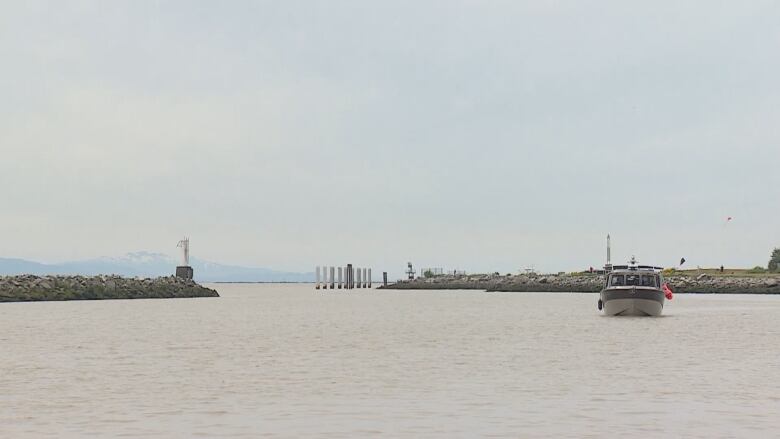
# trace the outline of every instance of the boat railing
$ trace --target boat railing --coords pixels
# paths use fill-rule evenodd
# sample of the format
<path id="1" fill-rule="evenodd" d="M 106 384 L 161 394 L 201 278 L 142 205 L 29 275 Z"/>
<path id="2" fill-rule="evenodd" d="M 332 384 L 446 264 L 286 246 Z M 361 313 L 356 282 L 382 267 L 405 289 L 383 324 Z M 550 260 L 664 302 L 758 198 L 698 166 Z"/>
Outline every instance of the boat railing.
<path id="1" fill-rule="evenodd" d="M 656 266 L 636 265 L 614 265 L 612 268 L 613 271 L 618 270 L 656 270 L 661 271 L 665 268 Z"/>

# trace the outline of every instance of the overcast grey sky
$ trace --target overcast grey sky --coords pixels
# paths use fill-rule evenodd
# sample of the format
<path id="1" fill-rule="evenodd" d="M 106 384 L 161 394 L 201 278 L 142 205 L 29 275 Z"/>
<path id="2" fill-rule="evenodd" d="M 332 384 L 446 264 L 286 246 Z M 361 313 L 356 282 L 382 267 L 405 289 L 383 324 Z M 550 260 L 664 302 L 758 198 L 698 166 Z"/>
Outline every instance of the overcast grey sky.
<path id="1" fill-rule="evenodd" d="M 509 272 L 531 265 L 543 270 L 573 270 L 604 263 L 604 235 L 612 233 L 615 259 L 626 260 L 633 252 L 646 263 L 670 265 L 684 255 L 692 265 L 766 265 L 771 249 L 780 243 L 780 2 L 774 1 L 248 1 L 157 1 L 0 1 L 0 256 L 57 261 L 145 250 L 175 253 L 177 240 L 187 233 L 197 257 L 221 262 L 302 271 L 319 264 L 357 263 L 398 274 L 408 259 L 424 266 Z"/>

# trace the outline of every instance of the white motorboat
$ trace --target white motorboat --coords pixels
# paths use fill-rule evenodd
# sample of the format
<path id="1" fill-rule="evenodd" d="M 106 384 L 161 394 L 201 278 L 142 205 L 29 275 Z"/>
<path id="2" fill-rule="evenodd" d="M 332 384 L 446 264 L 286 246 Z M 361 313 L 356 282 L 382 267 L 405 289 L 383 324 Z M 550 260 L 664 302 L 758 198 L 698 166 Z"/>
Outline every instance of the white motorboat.
<path id="1" fill-rule="evenodd" d="M 638 265 L 633 257 L 630 265 L 622 266 L 614 266 L 611 272 L 607 274 L 606 285 L 599 295 L 598 308 L 603 311 L 606 316 L 660 316 L 663 310 L 665 299 L 672 299 L 672 293 L 669 287 L 665 284 L 661 267 Z"/>

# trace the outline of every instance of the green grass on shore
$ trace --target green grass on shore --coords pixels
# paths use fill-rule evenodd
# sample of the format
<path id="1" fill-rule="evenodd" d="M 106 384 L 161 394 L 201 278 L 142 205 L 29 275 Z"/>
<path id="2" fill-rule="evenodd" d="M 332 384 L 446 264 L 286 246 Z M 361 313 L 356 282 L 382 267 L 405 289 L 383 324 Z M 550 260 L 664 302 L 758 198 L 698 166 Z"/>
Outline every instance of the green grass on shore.
<path id="1" fill-rule="evenodd" d="M 679 270 L 672 268 L 664 269 L 664 276 L 681 276 L 694 277 L 705 274 L 715 277 L 751 277 L 755 278 L 770 277 L 775 277 L 780 276 L 780 272 L 776 272 L 774 273 L 766 271 L 760 272 L 753 269 L 729 268 L 724 268 L 722 274 L 719 268 L 703 268 Z M 584 272 L 579 272 L 569 273 L 570 276 L 588 276 L 593 275 L 586 271 Z"/>
<path id="2" fill-rule="evenodd" d="M 719 268 L 701 268 L 699 269 L 691 269 L 681 270 L 669 269 L 664 272 L 667 275 L 697 276 L 703 274 L 714 276 L 743 277 L 772 277 L 780 275 L 780 273 L 762 272 L 755 271 L 754 269 L 744 269 L 724 268 L 722 273 Z"/>

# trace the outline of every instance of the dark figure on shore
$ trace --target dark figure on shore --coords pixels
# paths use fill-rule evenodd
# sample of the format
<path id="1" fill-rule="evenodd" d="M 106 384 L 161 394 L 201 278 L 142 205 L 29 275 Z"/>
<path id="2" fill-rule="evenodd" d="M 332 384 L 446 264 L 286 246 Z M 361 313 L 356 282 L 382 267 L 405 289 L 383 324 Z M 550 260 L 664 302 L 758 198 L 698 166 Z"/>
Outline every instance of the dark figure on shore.
<path id="1" fill-rule="evenodd" d="M 723 273 L 724 271 L 724 267 L 722 264 L 720 267 L 720 273 Z"/>

